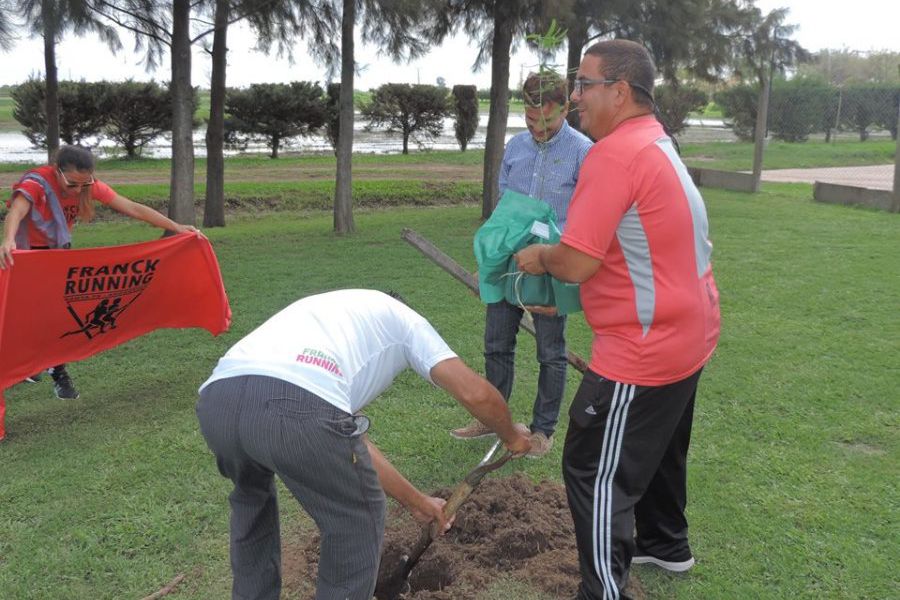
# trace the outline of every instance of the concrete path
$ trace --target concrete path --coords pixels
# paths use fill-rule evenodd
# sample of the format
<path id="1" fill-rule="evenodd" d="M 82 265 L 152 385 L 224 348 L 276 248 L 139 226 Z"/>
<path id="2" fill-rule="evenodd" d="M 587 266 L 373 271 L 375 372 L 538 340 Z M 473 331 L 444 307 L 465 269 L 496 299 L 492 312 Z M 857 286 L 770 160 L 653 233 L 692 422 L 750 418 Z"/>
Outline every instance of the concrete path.
<path id="1" fill-rule="evenodd" d="M 892 190 L 893 186 L 894 165 L 888 164 L 886 165 L 800 169 L 763 170 L 762 175 L 762 180 L 768 182 L 783 182 L 814 183 L 815 181 L 873 189 Z"/>

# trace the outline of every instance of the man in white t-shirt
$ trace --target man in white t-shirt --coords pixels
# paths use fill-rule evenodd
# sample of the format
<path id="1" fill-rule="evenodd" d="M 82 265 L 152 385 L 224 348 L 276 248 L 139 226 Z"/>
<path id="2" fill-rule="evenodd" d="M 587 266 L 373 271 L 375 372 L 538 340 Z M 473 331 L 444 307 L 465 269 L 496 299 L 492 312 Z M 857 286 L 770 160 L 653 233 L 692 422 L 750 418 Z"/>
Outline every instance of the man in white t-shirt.
<path id="1" fill-rule="evenodd" d="M 401 475 L 366 437 L 369 419 L 357 413 L 384 391 L 407 366 L 454 397 L 475 417 L 495 431 L 511 452 L 521 456 L 531 448 L 528 432 L 515 426 L 499 391 L 463 363 L 422 316 L 389 295 L 374 290 L 340 290 L 304 298 L 286 307 L 232 347 L 219 361 L 210 378 L 201 386 L 197 412 L 202 432 L 216 458 L 220 473 L 232 480 L 230 543 L 234 599 L 278 599 L 281 591 L 279 521 L 274 480 L 276 473 L 317 524 L 321 537 L 316 600 L 370 600 L 374 591 L 384 531 L 385 492 L 406 507 L 422 523 L 438 520 L 442 532 L 450 527 L 443 513 L 444 500 L 423 494 Z"/>

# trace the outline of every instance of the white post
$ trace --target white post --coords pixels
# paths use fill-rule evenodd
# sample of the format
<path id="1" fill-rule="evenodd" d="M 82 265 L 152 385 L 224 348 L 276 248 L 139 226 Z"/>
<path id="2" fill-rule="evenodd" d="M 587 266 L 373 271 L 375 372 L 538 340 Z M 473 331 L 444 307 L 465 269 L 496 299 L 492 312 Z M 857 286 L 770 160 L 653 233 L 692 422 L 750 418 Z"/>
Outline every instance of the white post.
<path id="1" fill-rule="evenodd" d="M 899 134 L 895 147 L 895 159 L 893 185 L 893 194 L 891 206 L 891 212 L 900 213 L 900 136 Z M 900 103 L 898 103 L 898 131 L 900 131 Z"/>

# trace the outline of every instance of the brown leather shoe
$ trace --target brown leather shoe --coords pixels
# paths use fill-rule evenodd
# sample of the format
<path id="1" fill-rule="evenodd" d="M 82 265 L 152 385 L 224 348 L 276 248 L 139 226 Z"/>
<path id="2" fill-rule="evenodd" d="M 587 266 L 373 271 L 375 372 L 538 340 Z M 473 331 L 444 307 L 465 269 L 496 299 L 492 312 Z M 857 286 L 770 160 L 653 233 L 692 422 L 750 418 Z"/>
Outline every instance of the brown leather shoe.
<path id="1" fill-rule="evenodd" d="M 553 448 L 553 436 L 547 437 L 543 432 L 535 432 L 531 434 L 531 450 L 525 455 L 529 458 L 540 458 L 546 455 Z"/>
<path id="2" fill-rule="evenodd" d="M 496 435 L 495 432 L 479 421 L 473 418 L 466 426 L 452 430 L 450 433 L 453 438 L 466 440 L 473 439 Z"/>
<path id="3" fill-rule="evenodd" d="M 472 419 L 468 425 L 450 431 L 450 435 L 459 440 L 474 440 L 479 438 L 497 435 L 492 429 L 477 419 Z"/>

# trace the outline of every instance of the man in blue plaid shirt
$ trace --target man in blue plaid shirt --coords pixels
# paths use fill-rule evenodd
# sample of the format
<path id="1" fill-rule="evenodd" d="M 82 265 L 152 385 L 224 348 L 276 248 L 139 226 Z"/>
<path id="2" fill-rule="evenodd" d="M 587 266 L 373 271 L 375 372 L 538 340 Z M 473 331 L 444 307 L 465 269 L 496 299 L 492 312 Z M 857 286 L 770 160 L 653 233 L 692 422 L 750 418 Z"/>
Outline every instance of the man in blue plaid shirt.
<path id="1" fill-rule="evenodd" d="M 499 178 L 500 196 L 508 189 L 545 201 L 554 209 L 560 230 L 564 229 L 570 200 L 575 188 L 582 162 L 592 144 L 591 140 L 568 125 L 566 119 L 569 109 L 567 80 L 550 70 L 538 74 L 530 73 L 523 86 L 527 130 L 512 137 L 506 147 Z M 540 368 L 531 426 L 532 448 L 528 456 L 534 458 L 542 457 L 550 450 L 564 392 L 566 376 L 565 316 L 557 315 L 554 308 L 525 306 L 532 313 L 536 332 L 537 358 Z M 516 337 L 524 308 L 502 301 L 487 305 L 485 336 L 485 377 L 497 387 L 508 402 L 512 391 Z M 471 439 L 492 435 L 493 431 L 474 419 L 466 426 L 452 431 L 451 435 L 460 439 Z"/>

